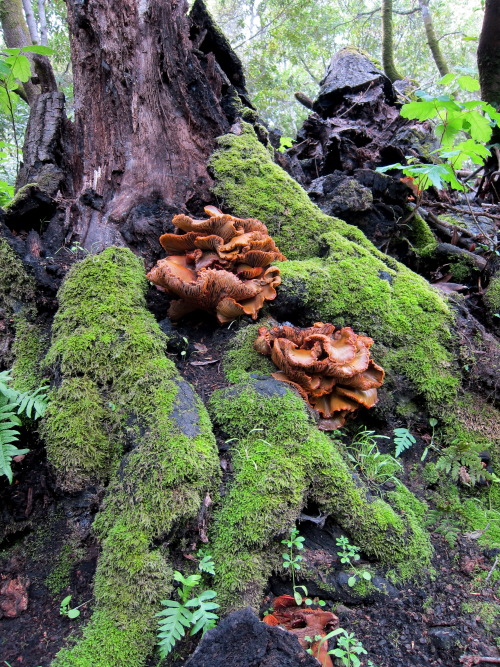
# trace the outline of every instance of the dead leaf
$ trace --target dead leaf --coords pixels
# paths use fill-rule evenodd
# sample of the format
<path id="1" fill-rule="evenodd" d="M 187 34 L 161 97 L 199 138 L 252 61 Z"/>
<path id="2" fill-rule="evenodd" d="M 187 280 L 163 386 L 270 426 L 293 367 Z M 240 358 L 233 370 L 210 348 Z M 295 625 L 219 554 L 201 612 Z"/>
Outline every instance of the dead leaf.
<path id="1" fill-rule="evenodd" d="M 207 346 L 201 343 L 194 343 L 193 345 L 197 352 L 201 354 L 205 354 L 209 351 L 208 350 Z"/>
<path id="2" fill-rule="evenodd" d="M 190 362 L 190 365 L 195 366 L 204 366 L 212 364 L 217 363 L 221 360 L 217 359 L 214 359 L 216 360 L 198 361 L 196 361 Z"/>

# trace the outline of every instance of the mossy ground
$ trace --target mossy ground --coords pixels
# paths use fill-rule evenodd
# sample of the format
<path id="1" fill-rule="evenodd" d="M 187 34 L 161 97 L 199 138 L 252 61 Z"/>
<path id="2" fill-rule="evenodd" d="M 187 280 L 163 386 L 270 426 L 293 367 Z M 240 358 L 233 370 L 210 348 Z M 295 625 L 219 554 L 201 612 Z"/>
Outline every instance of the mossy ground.
<path id="1" fill-rule="evenodd" d="M 422 278 L 376 249 L 359 230 L 342 221 L 325 215 L 311 202 L 306 193 L 293 179 L 274 163 L 267 149 L 259 143 L 251 127 L 243 122 L 241 135 L 227 135 L 219 139 L 219 148 L 210 160 L 216 181 L 215 192 L 233 212 L 244 217 L 253 216 L 264 221 L 278 245 L 290 261 L 280 264 L 283 282 L 280 288 L 291 300 L 297 299 L 311 323 L 318 320 L 349 326 L 372 337 L 384 353 L 380 361 L 395 374 L 404 374 L 432 405 L 453 403 L 460 380 L 459 370 L 453 363 L 453 318 L 445 299 Z M 425 245 L 429 239 L 424 229 L 420 229 L 421 242 Z"/>
<path id="2" fill-rule="evenodd" d="M 500 273 L 497 273 L 491 280 L 489 285 L 485 293 L 484 298 L 491 315 L 496 316 L 498 313 L 500 316 Z"/>
<path id="3" fill-rule="evenodd" d="M 76 645 L 59 652 L 52 665 L 59 667 L 138 667 L 144 663 L 155 642 L 154 613 L 160 609 L 159 601 L 171 591 L 172 572 L 167 553 L 155 546 L 154 541 L 175 529 L 178 524 L 195 517 L 206 494 L 218 480 L 218 462 L 214 439 L 207 414 L 192 390 L 178 375 L 174 365 L 164 354 L 166 339 L 145 307 L 144 295 L 146 284 L 142 263 L 127 249 L 109 248 L 98 256 L 89 257 L 73 267 L 59 293 L 60 308 L 54 321 L 52 343 L 44 363 L 58 379 L 42 430 L 49 460 L 55 469 L 61 486 L 71 490 L 83 489 L 94 482 L 103 485 L 110 480 L 105 501 L 94 523 L 94 529 L 101 542 L 102 552 L 98 562 L 94 587 L 95 612 Z"/>

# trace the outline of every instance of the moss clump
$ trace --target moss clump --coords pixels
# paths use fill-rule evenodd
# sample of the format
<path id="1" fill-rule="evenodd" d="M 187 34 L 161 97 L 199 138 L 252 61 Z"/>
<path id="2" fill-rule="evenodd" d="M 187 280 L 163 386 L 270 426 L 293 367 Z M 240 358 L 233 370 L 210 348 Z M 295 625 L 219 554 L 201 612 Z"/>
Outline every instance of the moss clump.
<path id="1" fill-rule="evenodd" d="M 219 148 L 211 158 L 211 165 L 216 181 L 215 192 L 234 213 L 245 217 L 252 216 L 260 218 L 268 227 L 271 234 L 290 261 L 280 264 L 283 282 L 279 290 L 277 305 L 289 313 L 288 302 L 307 315 L 309 323 L 319 320 L 350 326 L 373 337 L 385 350 L 384 359 L 377 359 L 395 373 L 402 373 L 414 383 L 430 402 L 452 403 L 460 381 L 458 367 L 454 367 L 451 353 L 453 320 L 445 299 L 423 279 L 376 249 L 357 228 L 324 214 L 312 203 L 304 190 L 272 160 L 266 149 L 259 143 L 251 127 L 242 122 L 242 135 L 226 135 L 219 140 Z M 421 227 L 422 243 L 431 240 Z"/>
<path id="2" fill-rule="evenodd" d="M 254 349 L 253 344 L 258 336 L 258 329 L 267 323 L 265 319 L 257 324 L 253 324 L 240 329 L 233 339 L 231 349 L 225 354 L 223 364 L 224 371 L 227 378 L 231 383 L 235 384 L 246 381 L 250 372 L 259 373 L 268 375 L 276 370 L 276 368 L 269 358 L 259 353 Z"/>
<path id="3" fill-rule="evenodd" d="M 382 500 L 371 498 L 364 487 L 354 480 L 335 442 L 317 429 L 309 416 L 302 400 L 280 384 L 268 379 L 262 380 L 216 392 L 211 399 L 211 408 L 218 423 L 225 432 L 235 439 L 233 458 L 235 473 L 233 483 L 217 514 L 213 534 L 213 552 L 217 566 L 215 587 L 224 606 L 258 605 L 263 587 L 271 570 L 280 564 L 281 540 L 290 530 L 307 499 L 313 500 L 322 512 L 332 515 L 366 553 L 398 568 L 403 579 L 414 575 L 429 563 L 431 552 L 428 536 L 415 519 L 409 522 L 410 508 L 404 518 Z"/>
<path id="4" fill-rule="evenodd" d="M 13 352 L 15 359 L 12 369 L 13 371 L 13 386 L 20 391 L 32 391 L 39 387 L 42 382 L 42 375 L 40 364 L 46 350 L 46 337 L 37 325 L 30 323 L 24 314 L 21 313 L 14 317 L 15 332 L 16 336 L 13 346 Z"/>
<path id="5" fill-rule="evenodd" d="M 45 362 L 61 380 L 53 395 L 43 428 L 49 459 L 56 470 L 61 485 L 72 490 L 82 489 L 95 481 L 102 484 L 111 478 L 102 508 L 94 523 L 94 529 L 101 542 L 102 552 L 97 567 L 94 586 L 95 611 L 81 639 L 72 647 L 61 650 L 52 665 L 59 667 L 141 667 L 155 644 L 154 613 L 159 610 L 159 603 L 171 590 L 172 571 L 165 554 L 154 542 L 174 530 L 178 524 L 195 518 L 206 494 L 217 483 L 219 467 L 215 443 L 207 413 L 191 387 L 180 378 L 173 364 L 164 354 L 165 339 L 154 319 L 145 307 L 144 293 L 146 285 L 142 263 L 127 249 L 109 248 L 98 256 L 89 257 L 72 268 L 59 294 L 60 309 L 54 322 L 52 343 Z"/>
<path id="6" fill-rule="evenodd" d="M 500 315 L 500 273 L 497 273 L 491 280 L 485 293 L 484 298 L 486 304 L 490 312 L 493 316 Z"/>
<path id="7" fill-rule="evenodd" d="M 36 313 L 33 304 L 35 300 L 36 290 L 34 280 L 27 274 L 21 261 L 10 247 L 5 239 L 0 238 L 0 310 L 5 326 L 0 333 L 0 349 L 2 349 L 2 358 L 0 362 L 0 368 L 10 368 L 16 355 L 11 345 L 15 335 L 15 321 L 19 322 L 23 319 L 32 319 Z"/>
<path id="8" fill-rule="evenodd" d="M 214 191 L 235 214 L 244 217 L 252 216 L 260 219 L 267 225 L 270 235 L 274 238 L 280 249 L 289 259 L 296 259 L 318 255 L 321 249 L 320 235 L 330 230 L 335 230 L 363 243 L 369 244 L 362 232 L 342 221 L 325 215 L 312 203 L 307 194 L 290 176 L 275 164 L 269 151 L 259 142 L 250 124 L 242 122 L 242 135 L 225 135 L 218 140 L 219 148 L 210 159 L 210 166 L 216 180 Z"/>
<path id="9" fill-rule="evenodd" d="M 415 214 L 410 223 L 411 229 L 409 239 L 413 245 L 418 254 L 422 256 L 427 256 L 432 255 L 438 243 L 427 222 L 418 213 Z"/>

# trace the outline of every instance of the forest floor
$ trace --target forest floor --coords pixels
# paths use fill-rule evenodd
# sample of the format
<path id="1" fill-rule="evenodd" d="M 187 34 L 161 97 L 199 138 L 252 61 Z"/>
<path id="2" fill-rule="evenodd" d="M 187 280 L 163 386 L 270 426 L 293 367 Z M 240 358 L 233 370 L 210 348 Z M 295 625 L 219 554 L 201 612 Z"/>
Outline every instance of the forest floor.
<path id="1" fill-rule="evenodd" d="M 14 516 L 24 529 L 12 536 L 10 546 L 0 554 L 0 582 L 14 578 L 28 589 L 28 608 L 16 618 L 1 618 L 0 623 L 0 666 L 47 667 L 68 636 L 82 627 L 92 613 L 92 580 L 99 549 L 90 532 L 91 516 L 82 521 L 80 516 L 78 532 L 70 529 L 72 516 L 79 516 L 79 505 L 89 508 L 89 498 L 67 498 L 56 491 L 40 445 L 30 442 L 31 452 L 20 464 L 14 485 L 1 487 L 0 507 Z M 440 534 L 431 535 L 434 548 L 433 572 L 424 574 L 421 580 L 398 587 L 398 594 L 362 604 L 344 604 L 327 600 L 329 606 L 339 617 L 341 626 L 361 640 L 367 652 L 362 664 L 367 665 L 369 660 L 378 667 L 442 666 L 451 667 L 461 664 L 461 656 L 500 656 L 495 644 L 500 634 L 498 604 L 500 600 L 500 567 L 494 568 L 500 550 L 481 547 L 473 536 L 463 536 L 456 531 L 453 548 Z M 175 356 L 180 373 L 192 384 L 205 402 L 214 390 L 226 385 L 221 365 L 223 353 L 234 332 L 219 328 L 204 317 L 177 328 Z M 420 499 L 426 499 L 426 492 L 417 471 L 420 465 L 420 454 L 416 449 L 403 455 L 405 470 L 403 481 Z M 227 478 L 231 476 L 230 447 L 219 433 L 221 466 Z M 73 620 L 60 613 L 60 602 L 68 595 L 72 595 L 70 607 L 80 606 L 80 616 Z M 177 553 L 173 558 L 182 568 L 183 553 Z M 185 660 L 176 657 L 169 665 L 181 666 Z M 192 638 L 185 650 L 190 653 L 194 647 Z M 98 507 L 99 499 L 96 495 L 94 507 Z M 156 660 L 151 660 L 149 666 L 158 664 Z M 272 599 L 272 586 L 267 600 Z"/>

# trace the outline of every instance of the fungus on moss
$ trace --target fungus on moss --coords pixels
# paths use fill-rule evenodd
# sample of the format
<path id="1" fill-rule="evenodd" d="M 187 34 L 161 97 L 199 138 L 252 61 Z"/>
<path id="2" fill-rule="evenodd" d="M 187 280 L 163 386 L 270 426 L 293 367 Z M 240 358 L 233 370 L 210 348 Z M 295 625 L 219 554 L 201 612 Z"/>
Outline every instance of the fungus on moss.
<path id="1" fill-rule="evenodd" d="M 344 425 L 348 415 L 357 411 L 360 405 L 371 409 L 377 402 L 377 388 L 382 385 L 385 371 L 370 358 L 370 350 L 373 340 L 369 337 L 355 334 L 349 326 L 336 331 L 333 324 L 316 323 L 315 326 L 302 329 L 285 325 L 269 329 L 264 326 L 259 329 L 259 335 L 254 344 L 255 349 L 264 355 L 269 356 L 281 372 L 273 373 L 273 378 L 293 384 L 302 396 L 322 417 L 318 427 L 323 430 L 333 430 Z"/>
<path id="2" fill-rule="evenodd" d="M 256 320 L 258 312 L 266 300 L 273 300 L 276 296 L 276 288 L 281 282 L 279 268 L 270 266 L 273 261 L 281 261 L 286 259 L 279 251 L 263 223 L 254 219 L 241 219 L 226 215 L 213 206 L 206 206 L 205 211 L 210 217 L 206 220 L 194 220 L 184 215 L 175 216 L 172 223 L 185 234 L 165 234 L 160 237 L 160 243 L 169 256 L 159 261 L 148 274 L 147 278 L 161 289 L 181 299 L 172 302 L 168 312 L 170 318 L 176 320 L 196 309 L 216 311 L 220 323 L 228 322 L 245 313 Z"/>

